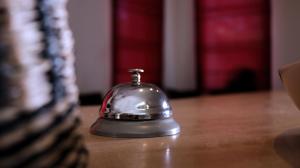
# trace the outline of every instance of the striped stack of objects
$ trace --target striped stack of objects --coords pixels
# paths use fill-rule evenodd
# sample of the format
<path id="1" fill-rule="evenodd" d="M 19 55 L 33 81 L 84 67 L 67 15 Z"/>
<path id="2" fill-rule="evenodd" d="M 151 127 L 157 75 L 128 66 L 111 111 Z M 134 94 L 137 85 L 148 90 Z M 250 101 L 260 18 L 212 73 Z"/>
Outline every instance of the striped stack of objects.
<path id="1" fill-rule="evenodd" d="M 84 146 L 82 137 L 78 131 L 78 127 L 80 123 L 78 110 L 76 110 L 78 93 L 75 81 L 74 67 L 73 42 L 72 34 L 68 25 L 66 7 L 67 0 L 1 0 L 0 5 L 0 122 L 0 167 L 86 167 L 87 157 L 87 152 Z"/>

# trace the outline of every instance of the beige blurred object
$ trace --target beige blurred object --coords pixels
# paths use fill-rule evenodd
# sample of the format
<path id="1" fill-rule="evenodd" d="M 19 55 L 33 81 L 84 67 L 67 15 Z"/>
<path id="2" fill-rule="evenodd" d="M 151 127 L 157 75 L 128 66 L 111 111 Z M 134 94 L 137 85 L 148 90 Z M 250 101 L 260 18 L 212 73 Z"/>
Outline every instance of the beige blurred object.
<path id="1" fill-rule="evenodd" d="M 279 71 L 280 76 L 283 83 L 290 96 L 293 100 L 296 105 L 297 105 L 298 109 L 300 109 L 300 63 L 298 60 L 298 62 L 291 64 L 286 65 L 282 67 Z"/>

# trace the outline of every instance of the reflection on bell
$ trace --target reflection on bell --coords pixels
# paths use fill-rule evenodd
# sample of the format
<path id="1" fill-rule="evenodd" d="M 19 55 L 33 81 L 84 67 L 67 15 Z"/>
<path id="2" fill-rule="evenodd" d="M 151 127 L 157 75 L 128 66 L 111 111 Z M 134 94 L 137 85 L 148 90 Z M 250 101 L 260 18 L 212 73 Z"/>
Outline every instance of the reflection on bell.
<path id="1" fill-rule="evenodd" d="M 142 138 L 145 137 L 149 137 L 166 136 L 178 134 L 180 131 L 180 127 L 172 117 L 172 110 L 165 94 L 156 86 L 152 84 L 142 83 L 140 82 L 142 69 L 130 69 L 129 71 L 132 75 L 132 83 L 120 84 L 112 88 L 106 95 L 100 109 L 100 115 L 96 122 L 91 125 L 90 132 L 93 134 L 103 136 L 131 138 L 136 137 Z"/>

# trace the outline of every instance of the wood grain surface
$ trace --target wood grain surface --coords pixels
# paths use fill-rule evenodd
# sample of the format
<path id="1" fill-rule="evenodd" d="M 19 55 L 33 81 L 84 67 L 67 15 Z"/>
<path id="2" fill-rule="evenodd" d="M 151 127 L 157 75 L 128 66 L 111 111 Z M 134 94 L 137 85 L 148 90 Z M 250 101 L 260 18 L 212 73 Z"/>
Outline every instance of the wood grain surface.
<path id="1" fill-rule="evenodd" d="M 171 102 L 174 112 L 174 116 L 180 125 L 182 129 L 180 134 L 176 136 L 139 139 L 121 139 L 96 136 L 89 133 L 89 127 L 96 119 L 98 115 L 98 107 L 81 107 L 83 122 L 82 129 L 86 139 L 87 146 L 90 152 L 90 160 L 89 167 L 94 168 L 102 167 L 105 168 L 140 168 L 169 167 L 180 168 L 187 167 L 216 168 L 220 167 L 237 168 L 271 168 L 300 167 L 300 112 L 295 106 L 285 92 L 261 92 L 259 93 L 236 94 L 219 96 L 206 96 L 194 98 L 172 100 Z"/>

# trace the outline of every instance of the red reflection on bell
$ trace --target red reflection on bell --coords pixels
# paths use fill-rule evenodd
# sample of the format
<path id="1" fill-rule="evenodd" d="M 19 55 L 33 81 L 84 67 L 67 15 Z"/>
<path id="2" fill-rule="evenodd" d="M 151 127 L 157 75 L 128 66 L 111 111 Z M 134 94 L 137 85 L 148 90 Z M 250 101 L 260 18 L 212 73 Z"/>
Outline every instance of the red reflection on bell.
<path id="1" fill-rule="evenodd" d="M 103 118 L 104 114 L 104 113 L 106 110 L 107 104 L 109 100 L 109 98 L 113 97 L 112 96 L 112 92 L 113 94 L 112 90 L 110 90 L 105 97 L 105 100 L 104 98 L 101 108 L 100 106 L 99 114 L 100 118 Z"/>

